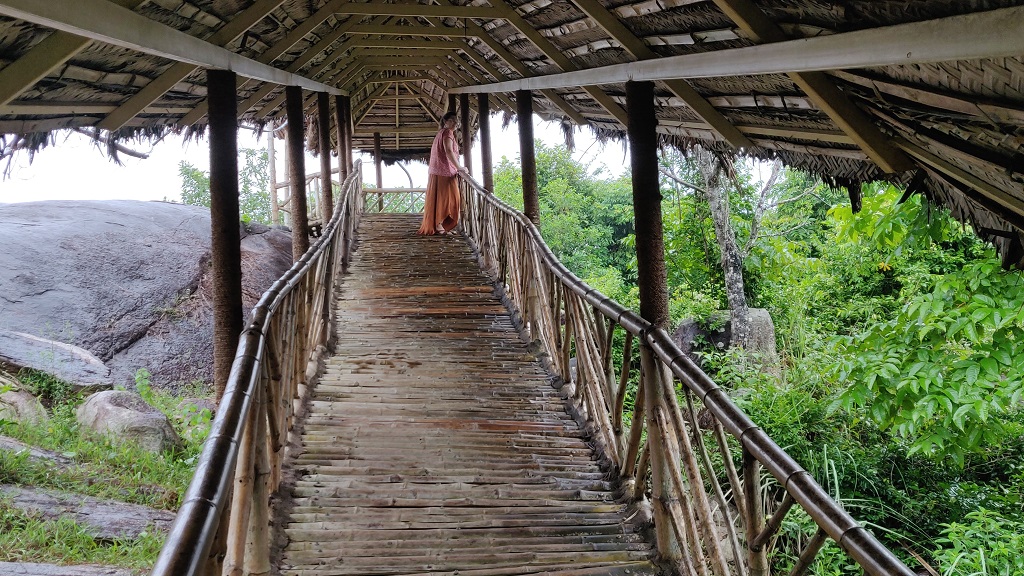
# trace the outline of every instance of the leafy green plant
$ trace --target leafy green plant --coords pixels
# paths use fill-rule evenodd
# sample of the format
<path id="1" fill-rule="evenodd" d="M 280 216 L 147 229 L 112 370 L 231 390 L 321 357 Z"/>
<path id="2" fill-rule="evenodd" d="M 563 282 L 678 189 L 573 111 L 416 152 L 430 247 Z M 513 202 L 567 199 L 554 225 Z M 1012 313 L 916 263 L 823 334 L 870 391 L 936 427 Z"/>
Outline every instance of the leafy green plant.
<path id="1" fill-rule="evenodd" d="M 239 206 L 241 217 L 244 222 L 259 222 L 265 224 L 271 224 L 270 195 L 268 191 L 268 156 L 266 150 L 244 148 L 239 151 Z M 210 206 L 210 185 L 209 174 L 184 161 L 179 161 L 179 172 L 182 182 L 181 203 L 197 206 Z"/>
<path id="2" fill-rule="evenodd" d="M 1007 519 L 992 511 L 981 508 L 967 514 L 963 522 L 956 522 L 944 525 L 942 529 L 942 537 L 936 541 L 943 546 L 934 552 L 934 559 L 944 576 L 1010 576 L 1024 573 L 1024 522 Z"/>
<path id="3" fill-rule="evenodd" d="M 33 369 L 25 368 L 18 372 L 18 379 L 30 392 L 39 397 L 42 402 L 49 405 L 54 405 L 73 401 L 74 392 L 71 384 L 47 373 Z"/>
<path id="4" fill-rule="evenodd" d="M 845 359 L 838 367 L 838 378 L 846 386 L 833 408 L 862 409 L 883 429 L 891 429 L 911 442 L 910 451 L 937 456 L 949 455 L 962 467 L 965 454 L 1001 437 L 1003 428 L 1000 416 L 1019 408 L 1024 388 L 1024 295 L 1020 273 L 1003 273 L 995 258 L 965 267 L 962 271 L 942 277 L 931 291 L 912 298 L 892 320 L 876 323 L 857 336 L 840 339 L 839 346 Z"/>

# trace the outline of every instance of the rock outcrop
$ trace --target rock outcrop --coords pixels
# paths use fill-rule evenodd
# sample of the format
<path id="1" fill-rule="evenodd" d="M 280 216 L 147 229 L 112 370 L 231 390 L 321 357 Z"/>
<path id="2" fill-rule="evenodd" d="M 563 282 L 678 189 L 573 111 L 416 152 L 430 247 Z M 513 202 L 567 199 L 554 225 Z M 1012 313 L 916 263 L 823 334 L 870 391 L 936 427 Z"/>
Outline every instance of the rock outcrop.
<path id="1" fill-rule="evenodd" d="M 168 419 L 162 412 L 146 403 L 139 394 L 122 390 L 110 390 L 92 394 L 77 410 L 77 420 L 82 427 L 96 433 L 109 436 L 118 441 L 130 441 L 151 452 L 180 449 L 182 444 L 181 440 Z"/>
<path id="2" fill-rule="evenodd" d="M 46 410 L 35 396 L 23 390 L 11 390 L 0 394 L 0 421 L 4 420 L 33 425 L 43 424 L 49 420 Z"/>
<path id="3" fill-rule="evenodd" d="M 0 295 L 0 331 L 26 334 L 36 338 L 77 347 L 103 363 L 110 372 L 108 380 L 130 388 L 137 369 L 148 369 L 154 385 L 172 387 L 196 380 L 209 381 L 212 376 L 212 307 L 208 269 L 210 227 L 209 212 L 206 208 L 159 202 L 119 201 L 56 201 L 0 205 Z M 243 290 L 246 312 L 266 289 L 291 266 L 290 234 L 283 230 L 254 225 L 242 233 Z M 0 343 L 0 353 L 9 349 L 9 344 Z"/>

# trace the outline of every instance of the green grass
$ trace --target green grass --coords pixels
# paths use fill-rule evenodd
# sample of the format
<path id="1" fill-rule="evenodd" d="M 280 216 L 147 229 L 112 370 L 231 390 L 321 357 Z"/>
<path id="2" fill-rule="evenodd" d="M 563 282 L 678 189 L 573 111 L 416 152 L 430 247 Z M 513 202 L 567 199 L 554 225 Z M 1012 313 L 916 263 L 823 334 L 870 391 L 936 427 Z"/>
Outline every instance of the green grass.
<path id="1" fill-rule="evenodd" d="M 156 533 L 142 533 L 139 538 L 132 540 L 100 540 L 93 537 L 80 525 L 69 519 L 53 521 L 43 519 L 16 509 L 7 501 L 0 499 L 0 561 L 11 562 L 36 562 L 67 565 L 72 564 L 100 564 L 142 569 L 151 568 L 165 537 Z"/>
<path id="2" fill-rule="evenodd" d="M 82 430 L 76 420 L 76 411 L 83 399 L 68 386 L 41 373 L 19 374 L 19 379 L 51 408 L 51 420 L 42 426 L 0 422 L 0 433 L 17 439 L 28 445 L 56 452 L 73 462 L 66 466 L 30 459 L 27 451 L 17 453 L 0 450 L 0 483 L 57 490 L 176 511 L 190 481 L 212 417 L 209 411 L 182 404 L 182 397 L 150 388 L 148 372 L 140 371 L 136 378 L 138 391 L 147 402 L 167 414 L 183 441 L 184 449 L 172 452 L 150 453 L 128 442 L 123 443 Z M 137 540 L 109 541 L 96 539 L 71 519 L 45 520 L 15 509 L 8 501 L 0 500 L 0 561 L 66 564 L 94 563 L 136 568 L 152 567 L 164 539 L 160 533 L 145 534 Z M 205 391 L 194 385 L 185 392 L 190 397 L 202 396 Z"/>

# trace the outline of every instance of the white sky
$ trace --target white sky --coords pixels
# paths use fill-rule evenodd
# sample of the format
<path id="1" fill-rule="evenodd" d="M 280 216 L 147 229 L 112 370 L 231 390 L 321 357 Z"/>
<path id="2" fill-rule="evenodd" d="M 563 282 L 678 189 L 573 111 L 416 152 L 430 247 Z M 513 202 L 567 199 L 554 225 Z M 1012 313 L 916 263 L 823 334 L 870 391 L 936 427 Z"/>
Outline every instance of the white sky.
<path id="1" fill-rule="evenodd" d="M 179 137 L 171 136 L 152 147 L 145 145 L 133 148 L 150 154 L 148 159 L 139 159 L 121 155 L 123 165 L 119 166 L 108 159 L 105 152 L 86 137 L 78 134 L 58 135 L 57 144 L 38 152 L 30 164 L 28 154 L 18 154 L 11 166 L 10 175 L 0 180 L 0 203 L 66 199 L 96 199 L 179 200 L 182 187 L 177 164 L 181 159 L 203 170 L 209 170 L 209 149 L 206 140 L 185 142 Z M 628 161 L 622 146 L 616 142 L 603 146 L 595 141 L 586 128 L 576 130 L 574 159 L 591 164 L 591 173 L 603 164 L 607 169 L 603 177 L 617 176 L 627 168 Z M 502 131 L 500 117 L 492 116 L 492 153 L 496 164 L 503 155 L 515 160 L 519 153 L 517 129 L 515 123 Z M 560 126 L 534 117 L 535 137 L 552 146 L 565 143 Z M 408 187 L 409 179 L 398 166 L 385 166 L 383 170 L 384 187 Z M 266 137 L 257 139 L 252 131 L 244 129 L 239 132 L 239 148 L 266 148 Z M 426 165 L 421 163 L 406 164 L 416 187 L 426 187 Z M 275 145 L 279 183 L 285 181 L 284 142 L 278 138 Z M 371 156 L 364 155 L 364 181 L 373 182 L 375 178 Z M 477 143 L 473 155 L 474 176 L 480 180 L 480 151 Z M 308 155 L 306 165 L 307 174 L 318 170 L 320 161 Z"/>

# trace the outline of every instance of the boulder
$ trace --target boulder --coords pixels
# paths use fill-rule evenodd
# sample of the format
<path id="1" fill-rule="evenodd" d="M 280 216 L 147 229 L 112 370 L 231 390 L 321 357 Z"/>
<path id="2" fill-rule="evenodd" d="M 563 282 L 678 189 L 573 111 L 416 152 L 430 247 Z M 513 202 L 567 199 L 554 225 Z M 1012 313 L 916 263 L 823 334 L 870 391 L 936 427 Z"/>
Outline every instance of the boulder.
<path id="1" fill-rule="evenodd" d="M 110 370 L 105 380 L 100 370 L 99 379 L 131 387 L 137 369 L 147 368 L 154 386 L 175 389 L 196 380 L 212 380 L 212 288 L 209 274 L 210 220 L 207 208 L 160 202 L 118 201 L 51 201 L 0 205 L 0 295 L 0 330 L 31 335 L 49 342 L 61 342 L 86 351 Z M 244 313 L 255 304 L 261 294 L 291 266 L 290 233 L 280 228 L 250 226 L 241 232 Z"/>
<path id="2" fill-rule="evenodd" d="M 77 346 L 21 332 L 11 332 L 0 330 L 0 361 L 12 371 L 28 368 L 44 372 L 70 384 L 75 391 L 89 393 L 113 387 L 110 370 L 101 360 L 89 352 Z"/>
<path id="3" fill-rule="evenodd" d="M 0 394 L 0 421 L 7 420 L 25 424 L 36 425 L 45 424 L 49 419 L 46 410 L 35 396 L 25 390 L 12 390 Z"/>
<path id="4" fill-rule="evenodd" d="M 156 452 L 181 449 L 182 442 L 166 416 L 162 412 L 146 403 L 140 395 L 134 392 L 119 390 L 109 390 L 90 395 L 77 411 L 77 421 L 85 428 L 100 434 L 111 436 L 120 441 L 131 441 L 149 451 Z"/>
<path id="5" fill-rule="evenodd" d="M 175 516 L 174 512 L 153 509 L 146 506 L 50 490 L 6 485 L 0 485 L 0 496 L 11 501 L 14 507 L 24 512 L 50 520 L 66 517 L 83 526 L 94 538 L 102 540 L 133 540 L 139 538 L 144 530 L 167 534 Z"/>
<path id="6" fill-rule="evenodd" d="M 673 333 L 674 339 L 683 351 L 695 359 L 694 353 L 698 341 L 702 339 L 709 345 L 719 350 L 723 350 L 729 347 L 731 338 L 731 311 L 722 311 L 715 314 L 705 323 L 690 319 L 682 321 Z M 768 310 L 759 308 L 749 308 L 751 327 L 747 348 L 747 352 L 755 355 L 761 359 L 762 368 L 776 374 L 779 364 L 774 325 Z"/>

